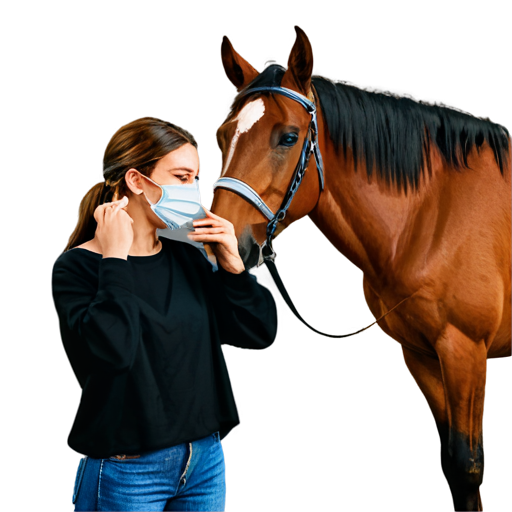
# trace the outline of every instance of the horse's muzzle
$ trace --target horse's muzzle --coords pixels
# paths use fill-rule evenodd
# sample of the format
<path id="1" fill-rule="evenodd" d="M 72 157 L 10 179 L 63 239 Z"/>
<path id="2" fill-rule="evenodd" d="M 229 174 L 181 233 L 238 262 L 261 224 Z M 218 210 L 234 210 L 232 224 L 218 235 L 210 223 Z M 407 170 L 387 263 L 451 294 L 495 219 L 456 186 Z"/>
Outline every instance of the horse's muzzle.
<path id="1" fill-rule="evenodd" d="M 244 265 L 247 270 L 256 266 L 260 264 L 261 252 L 260 246 L 255 239 L 252 233 L 250 226 L 247 226 L 246 228 L 240 236 L 238 240 L 238 247 L 239 253 Z"/>

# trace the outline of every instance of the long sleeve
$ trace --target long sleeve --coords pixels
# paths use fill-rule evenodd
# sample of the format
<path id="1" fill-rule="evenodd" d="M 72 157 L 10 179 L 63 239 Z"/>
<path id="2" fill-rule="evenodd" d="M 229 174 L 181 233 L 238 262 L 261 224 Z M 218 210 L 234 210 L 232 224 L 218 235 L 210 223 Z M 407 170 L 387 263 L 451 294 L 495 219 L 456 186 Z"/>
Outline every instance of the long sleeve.
<path id="1" fill-rule="evenodd" d="M 78 410 L 68 438 L 68 445 L 77 452 L 96 458 L 107 458 L 116 453 L 135 454 L 164 448 L 204 437 L 218 430 L 222 440 L 240 421 L 221 344 L 226 343 L 245 348 L 266 348 L 273 342 L 276 332 L 277 317 L 275 304 L 269 291 L 247 272 L 235 275 L 223 270 L 212 272 L 212 266 L 194 246 L 161 237 L 161 252 L 147 256 L 128 256 L 127 260 L 108 258 L 82 248 L 75 248 L 61 254 L 53 266 L 52 284 L 54 300 L 58 315 L 63 346 L 82 390 Z"/>
<path id="2" fill-rule="evenodd" d="M 227 271 L 219 264 L 215 274 L 217 282 L 215 287 L 217 298 L 214 305 L 220 332 L 221 344 L 227 344 L 242 348 L 255 349 L 263 349 L 269 347 L 275 339 L 277 331 L 277 311 L 275 302 L 270 291 L 258 283 L 256 278 L 246 270 L 239 274 L 234 274 Z"/>
<path id="3" fill-rule="evenodd" d="M 118 373 L 128 370 L 133 364 L 140 339 L 139 305 L 133 293 L 133 280 L 128 261 L 118 258 L 104 258 L 99 261 L 99 271 L 97 285 L 86 278 L 76 261 L 71 257 L 60 257 L 56 262 L 53 269 L 52 286 L 54 300 L 60 322 L 61 331 L 70 331 L 74 334 L 72 343 L 80 346 L 65 346 L 66 350 L 71 359 L 85 358 L 89 361 L 91 373 Z"/>

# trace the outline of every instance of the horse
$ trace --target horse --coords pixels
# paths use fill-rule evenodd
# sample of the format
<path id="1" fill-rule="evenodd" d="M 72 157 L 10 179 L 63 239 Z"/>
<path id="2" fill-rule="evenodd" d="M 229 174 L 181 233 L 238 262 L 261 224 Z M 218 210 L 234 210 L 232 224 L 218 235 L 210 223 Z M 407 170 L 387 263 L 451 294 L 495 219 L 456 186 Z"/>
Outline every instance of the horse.
<path id="1" fill-rule="evenodd" d="M 441 443 L 441 466 L 449 486 L 455 510 L 483 510 L 479 487 L 483 480 L 484 460 L 482 426 L 487 359 L 511 356 L 511 178 L 509 133 L 504 127 L 450 107 L 418 101 L 386 92 L 370 91 L 313 74 L 313 53 L 308 37 L 296 26 L 296 39 L 289 56 L 288 69 L 273 63 L 260 73 L 235 51 L 227 36 L 222 40 L 221 55 L 226 75 L 238 91 L 228 115 L 216 134 L 222 154 L 222 169 L 212 204 L 212 211 L 232 222 L 246 269 L 261 264 L 262 248 L 292 223 L 307 215 L 341 253 L 363 271 L 364 298 L 376 319 L 389 312 L 377 325 L 402 346 L 405 363 L 428 402 L 436 423 Z M 269 238 L 269 216 L 258 201 L 272 213 L 282 208 L 302 150 L 310 141 L 322 157 L 311 159 L 284 214 L 275 219 Z M 317 134 L 311 134 L 311 111 L 303 107 L 312 104 L 315 108 Z M 244 194 L 234 186 L 221 186 L 222 179 L 244 186 Z M 256 198 L 249 202 L 247 189 Z"/>

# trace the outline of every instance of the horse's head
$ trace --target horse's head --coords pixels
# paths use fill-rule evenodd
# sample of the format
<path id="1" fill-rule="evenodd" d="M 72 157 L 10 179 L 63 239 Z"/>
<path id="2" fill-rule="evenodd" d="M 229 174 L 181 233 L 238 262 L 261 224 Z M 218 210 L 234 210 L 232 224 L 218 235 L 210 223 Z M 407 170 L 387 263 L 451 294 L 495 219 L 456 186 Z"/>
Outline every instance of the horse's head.
<path id="1" fill-rule="evenodd" d="M 218 130 L 217 137 L 223 157 L 222 177 L 236 178 L 253 189 L 274 214 L 279 210 L 291 181 L 305 141 L 312 117 L 303 105 L 293 99 L 273 92 L 250 92 L 257 87 L 280 86 L 299 93 L 311 101 L 315 101 L 311 86 L 313 59 L 311 45 L 305 33 L 296 26 L 297 37 L 289 57 L 288 70 L 276 65 L 269 66 L 260 74 L 234 50 L 226 36 L 222 44 L 222 59 L 227 76 L 239 92 L 233 103 L 230 114 Z M 260 247 L 266 240 L 266 230 L 269 218 L 235 190 L 216 188 L 211 211 L 233 222 L 239 243 L 239 251 L 247 269 L 259 263 Z M 311 157 L 309 167 L 291 203 L 284 219 L 277 224 L 274 236 L 291 223 L 307 214 L 314 208 L 319 196 L 319 178 L 315 168 L 315 160 Z"/>

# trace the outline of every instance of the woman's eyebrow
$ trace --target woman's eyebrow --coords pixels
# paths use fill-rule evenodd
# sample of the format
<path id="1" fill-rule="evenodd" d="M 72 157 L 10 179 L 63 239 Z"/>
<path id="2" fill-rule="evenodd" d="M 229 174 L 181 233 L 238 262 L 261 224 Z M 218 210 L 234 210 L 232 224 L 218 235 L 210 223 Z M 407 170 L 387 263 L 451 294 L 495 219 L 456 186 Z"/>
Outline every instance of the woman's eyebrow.
<path id="1" fill-rule="evenodd" d="M 189 173 L 196 173 L 196 171 L 189 168 L 183 167 L 175 167 L 168 169 L 169 173 L 171 171 L 177 170 L 181 170 L 185 171 Z"/>

